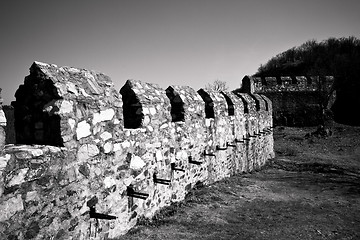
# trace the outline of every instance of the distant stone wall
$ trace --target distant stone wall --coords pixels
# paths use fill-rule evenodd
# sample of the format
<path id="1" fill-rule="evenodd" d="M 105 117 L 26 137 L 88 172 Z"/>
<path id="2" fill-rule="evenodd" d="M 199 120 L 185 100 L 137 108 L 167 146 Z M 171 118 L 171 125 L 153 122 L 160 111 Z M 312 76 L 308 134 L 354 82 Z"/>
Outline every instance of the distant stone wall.
<path id="1" fill-rule="evenodd" d="M 245 92 L 257 93 L 274 92 L 327 92 L 327 93 L 331 91 L 334 81 L 334 76 L 291 76 L 269 77 L 251 77 L 245 76 L 242 81 L 242 85 Z"/>
<path id="2" fill-rule="evenodd" d="M 288 126 L 315 126 L 324 123 L 324 113 L 331 111 L 331 105 L 334 103 L 336 95 L 333 86 L 335 79 L 331 76 L 326 76 L 322 77 L 316 76 L 310 76 L 308 77 L 302 76 L 261 77 L 251 77 L 245 76 L 242 81 L 242 85 L 241 89 L 237 89 L 236 92 L 242 92 L 251 94 L 256 93 L 267 96 L 273 102 L 273 118 L 275 126 L 281 125 Z"/>
<path id="3" fill-rule="evenodd" d="M 30 74 L 16 92 L 16 100 L 14 104 L 17 145 L 7 144 L 0 157 L 0 239 L 107 239 L 122 235 L 135 225 L 139 217 L 151 218 L 158 210 L 175 202 L 183 200 L 188 192 L 199 182 L 209 184 L 237 173 L 252 171 L 264 165 L 267 159 L 274 157 L 272 128 L 272 102 L 264 95 L 226 92 L 214 92 L 201 89 L 197 92 L 189 87 L 172 85 L 165 90 L 156 85 L 129 79 L 118 93 L 109 77 L 103 74 L 87 70 L 35 62 L 30 69 Z"/>

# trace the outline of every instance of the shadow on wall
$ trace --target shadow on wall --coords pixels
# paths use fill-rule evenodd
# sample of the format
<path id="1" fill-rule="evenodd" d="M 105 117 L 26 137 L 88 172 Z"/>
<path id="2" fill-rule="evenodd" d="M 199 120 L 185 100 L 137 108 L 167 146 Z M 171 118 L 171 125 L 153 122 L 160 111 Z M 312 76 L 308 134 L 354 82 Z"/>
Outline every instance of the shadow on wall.
<path id="1" fill-rule="evenodd" d="M 142 112 L 142 106 L 140 102 L 132 88 L 131 82 L 127 81 L 123 87 L 121 88 L 120 92 L 122 96 L 123 103 L 124 125 L 125 128 L 135 129 L 141 127 L 144 116 Z"/>
<path id="2" fill-rule="evenodd" d="M 185 116 L 184 103 L 181 98 L 179 94 L 176 94 L 176 92 L 174 88 L 170 86 L 166 89 L 166 94 L 170 101 L 171 105 L 171 112 L 172 122 L 180 122 L 185 121 Z"/>
<path id="3" fill-rule="evenodd" d="M 49 111 L 44 111 L 44 110 L 50 102 L 54 102 L 60 98 L 54 85 L 50 78 L 44 74 L 40 74 L 35 63 L 30 67 L 30 75 L 26 77 L 24 82 L 15 93 L 16 101 L 12 102 L 12 106 L 14 107 L 14 117 L 15 119 L 14 124 L 16 131 L 16 143 L 21 144 L 35 144 L 44 145 L 63 146 L 60 129 L 60 117 L 53 113 L 59 110 L 49 106 Z"/>
<path id="4" fill-rule="evenodd" d="M 360 96 L 359 91 L 360 87 L 359 87 L 346 86 L 341 89 L 338 90 L 336 94 L 336 100 L 332 108 L 334 115 L 334 120 L 339 123 L 356 126 L 360 126 L 360 115 L 358 110 L 356 110 L 360 104 Z"/>

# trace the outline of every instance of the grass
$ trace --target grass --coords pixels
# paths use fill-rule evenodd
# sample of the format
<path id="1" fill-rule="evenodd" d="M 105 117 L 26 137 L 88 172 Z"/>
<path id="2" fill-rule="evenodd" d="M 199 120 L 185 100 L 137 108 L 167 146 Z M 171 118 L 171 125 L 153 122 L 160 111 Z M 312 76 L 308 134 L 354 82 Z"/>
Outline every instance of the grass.
<path id="1" fill-rule="evenodd" d="M 127 234 L 116 239 L 118 240 L 127 239 L 131 240 L 140 239 L 170 239 L 174 240 L 183 239 L 360 239 L 360 128 L 337 125 L 333 127 L 333 135 L 327 138 L 307 135 L 317 128 L 276 128 L 274 133 L 276 158 L 269 161 L 262 170 L 252 173 L 236 175 L 208 186 L 201 186 L 191 191 L 183 202 L 172 205 L 158 212 L 152 220 L 141 219 L 136 227 Z"/>

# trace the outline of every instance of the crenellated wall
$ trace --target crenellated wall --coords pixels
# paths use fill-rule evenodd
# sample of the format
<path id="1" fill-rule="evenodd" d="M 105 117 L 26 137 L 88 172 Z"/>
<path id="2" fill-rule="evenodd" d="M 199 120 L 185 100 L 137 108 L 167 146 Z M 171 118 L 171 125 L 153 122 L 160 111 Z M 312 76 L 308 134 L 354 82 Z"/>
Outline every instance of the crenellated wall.
<path id="1" fill-rule="evenodd" d="M 334 76 L 281 76 L 279 77 L 244 77 L 242 81 L 242 85 L 245 91 L 255 93 L 278 92 L 315 92 L 319 91 L 326 92 L 330 92 L 334 81 Z"/>
<path id="2" fill-rule="evenodd" d="M 236 92 L 255 93 L 267 96 L 272 101 L 273 107 L 273 113 L 274 125 L 297 126 L 312 126 L 322 124 L 324 123 L 324 111 L 331 111 L 331 105 L 335 101 L 336 93 L 333 86 L 335 81 L 334 77 L 330 76 L 318 77 L 320 76 L 296 76 L 266 77 L 251 77 L 245 76 L 242 81 L 242 88 L 235 90 Z"/>
<path id="3" fill-rule="evenodd" d="M 188 192 L 199 182 L 209 184 L 234 174 L 251 171 L 264 165 L 267 159 L 274 157 L 272 129 L 272 102 L 264 95 L 227 92 L 215 92 L 201 89 L 197 92 L 190 87 L 170 85 L 165 91 L 157 85 L 129 79 L 118 93 L 110 78 L 103 74 L 87 70 L 35 62 L 30 69 L 30 74 L 16 92 L 14 106 L 17 144 L 8 144 L 0 153 L 0 239 L 107 239 L 122 235 L 135 225 L 139 217 L 151 218 L 158 210 L 175 202 L 183 200 Z M 5 134 L 1 132 L 1 138 L 5 138 Z"/>

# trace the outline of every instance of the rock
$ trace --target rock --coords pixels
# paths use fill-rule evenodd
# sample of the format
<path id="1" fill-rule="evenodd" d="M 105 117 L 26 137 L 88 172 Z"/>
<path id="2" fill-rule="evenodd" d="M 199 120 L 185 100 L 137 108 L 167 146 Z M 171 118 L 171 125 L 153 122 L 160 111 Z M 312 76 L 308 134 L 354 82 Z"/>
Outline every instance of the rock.
<path id="1" fill-rule="evenodd" d="M 39 201 L 40 199 L 39 200 L 39 195 L 37 191 L 29 191 L 31 192 L 27 192 L 25 202 L 34 201 Z"/>
<path id="2" fill-rule="evenodd" d="M 75 120 L 70 118 L 69 120 L 68 118 L 68 123 L 70 126 L 71 130 L 73 130 L 75 126 L 76 122 Z"/>
<path id="3" fill-rule="evenodd" d="M 43 150 L 41 149 L 31 148 L 27 148 L 29 149 L 22 149 L 22 151 L 15 153 L 16 158 L 19 159 L 30 159 L 38 157 L 43 155 Z"/>
<path id="4" fill-rule="evenodd" d="M 38 234 L 40 230 L 39 223 L 37 222 L 32 222 L 29 226 L 25 234 L 25 238 L 27 239 L 31 239 L 35 238 Z"/>
<path id="5" fill-rule="evenodd" d="M 72 113 L 73 111 L 73 102 L 71 101 L 63 100 L 63 102 L 62 100 L 59 108 L 59 112 L 57 113 L 61 114 L 65 114 Z"/>
<path id="6" fill-rule="evenodd" d="M 207 118 L 206 117 L 205 122 L 206 127 L 210 127 L 211 123 L 211 119 Z"/>
<path id="7" fill-rule="evenodd" d="M 162 154 L 160 150 L 159 150 L 157 151 L 156 152 L 156 160 L 158 161 L 162 161 L 163 159 L 163 158 Z"/>
<path id="8" fill-rule="evenodd" d="M 111 176 L 107 176 L 106 178 L 105 176 L 104 182 L 103 180 L 105 188 L 109 188 L 115 185 L 116 185 L 116 183 L 115 179 Z"/>
<path id="9" fill-rule="evenodd" d="M 11 177 L 9 182 L 7 183 L 7 187 L 10 187 L 16 185 L 23 184 L 21 183 L 25 182 L 25 177 L 28 172 L 29 168 L 24 168 L 19 170 L 18 170 L 16 174 L 12 175 L 12 177 Z"/>
<path id="10" fill-rule="evenodd" d="M 140 170 L 145 166 L 145 162 L 138 156 L 133 155 L 131 159 L 130 166 L 131 169 L 136 170 Z"/>
<path id="11" fill-rule="evenodd" d="M 78 123 L 76 131 L 77 136 L 77 140 L 81 139 L 81 138 L 89 136 L 91 133 L 90 129 L 90 125 L 85 121 L 81 121 L 83 122 Z"/>
<path id="12" fill-rule="evenodd" d="M 121 144 L 119 143 L 115 143 L 113 146 L 113 151 L 115 152 L 121 150 Z"/>
<path id="13" fill-rule="evenodd" d="M 153 107 L 149 109 L 151 115 L 155 115 L 157 111 L 155 111 L 157 110 Z"/>
<path id="14" fill-rule="evenodd" d="M 1 171 L 6 167 L 9 160 L 10 160 L 11 156 L 10 154 L 6 154 L 2 156 L 0 154 L 0 171 Z"/>
<path id="15" fill-rule="evenodd" d="M 101 137 L 103 141 L 105 141 L 111 138 L 112 138 L 112 134 L 108 132 L 104 132 L 99 136 Z"/>
<path id="16" fill-rule="evenodd" d="M 79 94 L 74 83 L 70 82 L 67 84 L 67 91 L 75 94 L 75 96 L 78 96 Z"/>
<path id="17" fill-rule="evenodd" d="M 99 150 L 97 146 L 93 144 L 83 144 L 79 149 L 77 156 L 79 161 L 84 161 L 99 154 L 100 151 Z"/>
<path id="18" fill-rule="evenodd" d="M 124 141 L 121 145 L 122 145 L 122 148 L 129 148 L 131 145 L 132 144 L 128 141 Z"/>
<path id="19" fill-rule="evenodd" d="M 86 163 L 82 163 L 84 164 L 80 165 L 78 170 L 80 173 L 86 177 L 89 177 L 90 175 L 90 169 L 88 164 Z"/>
<path id="20" fill-rule="evenodd" d="M 113 146 L 111 142 L 106 142 L 108 143 L 105 143 L 103 147 L 104 151 L 104 153 L 108 153 L 112 151 Z"/>
<path id="21" fill-rule="evenodd" d="M 18 194 L 18 195 L 7 200 L 3 202 L 2 203 L 0 206 L 0 222 L 7 220 L 12 216 L 19 211 L 25 210 L 24 209 L 23 202 L 20 194 Z"/>
<path id="22" fill-rule="evenodd" d="M 92 121 L 94 125 L 97 123 L 105 121 L 109 121 L 110 120 L 114 117 L 115 113 L 116 112 L 112 109 L 109 109 L 105 110 L 99 112 L 101 113 L 94 113 L 93 117 L 93 121 Z"/>
<path id="23" fill-rule="evenodd" d="M 147 108 L 143 107 L 143 113 L 144 115 L 148 115 L 150 113 L 149 108 Z"/>
<path id="24" fill-rule="evenodd" d="M 149 116 L 145 115 L 143 121 L 142 125 L 145 126 L 149 124 L 150 122 L 151 121 Z"/>

